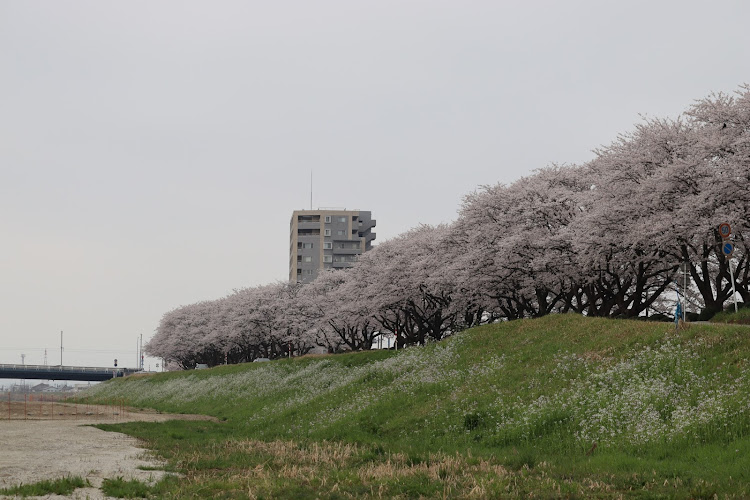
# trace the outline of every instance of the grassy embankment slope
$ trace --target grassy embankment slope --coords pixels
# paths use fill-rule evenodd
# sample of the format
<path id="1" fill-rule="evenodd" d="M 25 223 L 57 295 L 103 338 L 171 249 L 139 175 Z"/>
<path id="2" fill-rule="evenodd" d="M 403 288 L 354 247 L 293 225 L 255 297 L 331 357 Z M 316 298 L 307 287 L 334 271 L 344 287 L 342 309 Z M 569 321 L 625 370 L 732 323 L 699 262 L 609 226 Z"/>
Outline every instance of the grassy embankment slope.
<path id="1" fill-rule="evenodd" d="M 90 391 L 92 399 L 125 398 L 130 404 L 174 412 L 210 414 L 224 420 L 220 423 L 202 422 L 134 423 L 103 426 L 142 438 L 183 477 L 168 479 L 150 490 L 157 497 L 197 496 L 298 498 L 393 497 L 479 497 L 554 496 L 617 497 L 621 494 L 656 497 L 750 496 L 750 332 L 743 326 L 699 325 L 675 333 L 673 324 L 586 318 L 574 315 L 555 316 L 478 327 L 436 344 L 402 350 L 313 357 L 111 381 Z"/>
<path id="2" fill-rule="evenodd" d="M 735 313 L 731 304 L 730 304 L 725 311 L 717 314 L 711 319 L 711 322 L 716 323 L 741 324 L 746 325 L 750 325 L 750 307 L 742 307 Z"/>

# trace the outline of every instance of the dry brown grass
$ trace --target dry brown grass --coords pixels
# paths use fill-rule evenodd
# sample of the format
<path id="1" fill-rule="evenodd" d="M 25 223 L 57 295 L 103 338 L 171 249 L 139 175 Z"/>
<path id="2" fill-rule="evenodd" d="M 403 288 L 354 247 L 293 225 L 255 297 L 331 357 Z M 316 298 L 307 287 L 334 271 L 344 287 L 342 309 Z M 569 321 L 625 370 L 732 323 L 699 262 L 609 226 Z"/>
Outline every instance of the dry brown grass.
<path id="1" fill-rule="evenodd" d="M 530 469 L 526 465 L 519 470 L 510 470 L 491 458 L 475 458 L 470 455 L 434 453 L 427 455 L 422 461 L 412 461 L 405 453 L 386 453 L 375 457 L 367 454 L 369 448 L 352 444 L 327 441 L 303 444 L 292 441 L 235 440 L 217 445 L 217 452 L 232 453 L 251 453 L 267 458 L 260 464 L 235 471 L 231 474 L 232 480 L 243 485 L 243 490 L 249 498 L 265 496 L 278 481 L 291 481 L 333 493 L 338 491 L 341 496 L 354 498 L 341 483 L 341 471 L 351 473 L 350 480 L 360 484 L 369 490 L 369 494 L 358 493 L 357 498 L 400 498 L 404 496 L 394 492 L 393 485 L 410 478 L 425 478 L 442 486 L 441 498 L 469 498 L 473 499 L 496 498 L 499 491 L 503 497 L 512 498 L 528 497 L 529 491 L 543 483 L 546 492 L 555 495 L 569 491 L 570 483 L 551 477 L 549 465 L 543 462 Z M 587 480 L 578 487 L 582 496 L 611 492 L 612 486 L 600 481 Z"/>
<path id="2" fill-rule="evenodd" d="M 0 401 L 0 420 L 43 420 L 96 419 L 108 418 L 114 420 L 119 420 L 123 418 L 125 413 L 124 407 L 116 404 L 106 405 L 93 405 L 69 403 L 63 403 L 52 400 L 33 399 L 28 401 L 13 401 L 9 403 L 5 401 Z"/>
<path id="3" fill-rule="evenodd" d="M 356 455 L 360 452 L 359 448 L 353 444 L 326 441 L 312 443 L 308 446 L 300 446 L 293 441 L 270 441 L 245 440 L 241 441 L 228 441 L 222 445 L 228 451 L 251 451 L 270 455 L 277 463 L 292 463 L 316 466 L 343 467 Z"/>

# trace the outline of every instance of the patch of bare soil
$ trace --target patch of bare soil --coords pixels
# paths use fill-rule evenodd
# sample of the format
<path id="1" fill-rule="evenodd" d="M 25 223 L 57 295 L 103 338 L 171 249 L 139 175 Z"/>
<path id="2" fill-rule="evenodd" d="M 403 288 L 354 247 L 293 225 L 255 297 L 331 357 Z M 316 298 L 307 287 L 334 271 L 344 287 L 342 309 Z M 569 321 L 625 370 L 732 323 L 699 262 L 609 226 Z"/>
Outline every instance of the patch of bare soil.
<path id="1" fill-rule="evenodd" d="M 42 408 L 18 407 L 19 403 L 12 403 L 9 413 L 7 404 L 0 406 L 0 488 L 57 479 L 67 476 L 80 476 L 91 483 L 91 488 L 78 489 L 69 498 L 106 498 L 99 488 L 105 478 L 135 479 L 148 482 L 157 481 L 166 473 L 162 470 L 142 470 L 141 467 L 159 468 L 164 466 L 146 451 L 138 440 L 120 433 L 107 432 L 91 427 L 86 424 L 134 421 L 164 421 L 172 419 L 205 420 L 216 420 L 211 417 L 199 415 L 177 415 L 115 407 L 93 406 L 56 403 L 54 411 L 49 407 L 46 417 Z M 64 498 L 57 496 L 48 496 L 47 498 Z"/>

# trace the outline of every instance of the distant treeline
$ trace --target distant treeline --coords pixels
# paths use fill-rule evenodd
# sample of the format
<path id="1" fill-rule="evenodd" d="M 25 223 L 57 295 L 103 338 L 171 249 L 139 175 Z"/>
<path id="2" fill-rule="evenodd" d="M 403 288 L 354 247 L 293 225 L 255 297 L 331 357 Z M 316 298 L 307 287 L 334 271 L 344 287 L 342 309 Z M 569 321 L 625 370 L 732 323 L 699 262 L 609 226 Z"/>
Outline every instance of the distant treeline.
<path id="1" fill-rule="evenodd" d="M 607 146 L 595 151 L 596 158 L 585 164 L 546 167 L 509 185 L 484 186 L 464 198 L 457 220 L 449 225 L 419 226 L 366 252 L 351 270 L 324 272 L 311 284 L 277 283 L 239 290 L 221 299 L 183 306 L 165 314 L 145 352 L 191 369 L 196 363 L 217 364 L 303 354 L 320 345 L 331 351 L 370 349 L 379 334 L 395 334 L 399 346 L 426 342 L 483 322 L 541 316 L 561 312 L 575 312 L 591 316 L 636 317 L 674 310 L 676 281 L 694 310 L 708 317 L 721 310 L 732 295 L 732 280 L 744 303 L 750 300 L 750 267 L 747 260 L 750 211 L 750 86 L 744 85 L 734 95 L 714 94 L 697 102 L 677 119 L 648 119 Z M 731 271 L 718 230 L 720 223 L 731 224 L 734 248 Z M 686 270 L 689 287 L 682 290 Z"/>

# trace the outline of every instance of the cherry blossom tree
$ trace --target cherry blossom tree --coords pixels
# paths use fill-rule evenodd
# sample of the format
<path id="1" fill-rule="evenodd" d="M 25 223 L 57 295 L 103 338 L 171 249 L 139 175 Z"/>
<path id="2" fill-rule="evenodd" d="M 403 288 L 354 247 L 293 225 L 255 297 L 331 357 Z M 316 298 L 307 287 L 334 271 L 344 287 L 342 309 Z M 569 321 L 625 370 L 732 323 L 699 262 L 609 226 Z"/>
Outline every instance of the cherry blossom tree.
<path id="1" fill-rule="evenodd" d="M 689 128 L 682 121 L 651 120 L 637 126 L 635 132 L 621 137 L 613 144 L 597 151 L 597 158 L 586 165 L 585 176 L 591 183 L 587 207 L 570 226 L 570 239 L 579 257 L 578 264 L 587 278 L 582 290 L 586 297 L 585 310 L 588 315 L 613 316 L 637 316 L 647 309 L 671 285 L 680 260 L 665 242 L 674 235 L 672 227 L 663 225 L 673 220 L 669 214 L 674 208 L 674 199 L 657 188 L 658 180 L 674 161 L 691 161 L 692 153 Z"/>
<path id="2" fill-rule="evenodd" d="M 304 301 L 300 309 L 304 312 L 310 326 L 317 330 L 318 343 L 328 348 L 329 352 L 337 352 L 343 350 L 369 350 L 380 333 L 368 303 L 364 298 L 360 287 L 347 270 L 332 270 L 322 273 L 302 291 L 301 296 Z"/>
<path id="3" fill-rule="evenodd" d="M 265 357 L 271 359 L 292 355 L 290 353 L 303 354 L 309 351 L 314 345 L 305 331 L 305 325 L 300 316 L 295 313 L 296 309 L 295 301 L 301 285 L 279 282 L 238 292 L 238 303 L 233 307 L 234 313 L 233 329 L 243 335 L 244 342 L 234 341 L 253 357 Z"/>
<path id="4" fill-rule="evenodd" d="M 574 265 L 573 250 L 564 230 L 581 210 L 580 194 L 587 190 L 586 182 L 580 178 L 578 168 L 556 166 L 541 170 L 508 186 L 500 185 L 485 187 L 465 198 L 457 224 L 464 231 L 467 249 L 460 257 L 462 273 L 461 286 L 462 290 L 473 290 L 487 298 L 486 307 L 507 319 L 544 315 L 562 308 L 569 307 L 580 277 Z"/>
<path id="5" fill-rule="evenodd" d="M 449 254 L 447 247 L 449 240 L 449 226 L 430 226 L 422 225 L 381 244 L 375 249 L 361 256 L 359 263 L 350 271 L 361 290 L 359 297 L 367 302 L 382 330 L 395 333 L 399 346 L 416 343 L 424 344 L 428 338 L 438 340 L 448 333 L 454 331 L 458 314 L 451 306 L 453 299 L 453 286 L 444 274 L 449 268 Z"/>
<path id="6" fill-rule="evenodd" d="M 144 352 L 152 356 L 163 358 L 168 361 L 174 361 L 184 369 L 195 368 L 197 363 L 218 364 L 223 357 L 221 344 L 211 336 L 217 316 L 218 307 L 216 301 L 205 301 L 175 309 L 165 314 L 162 318 L 154 336 L 144 347 Z"/>

